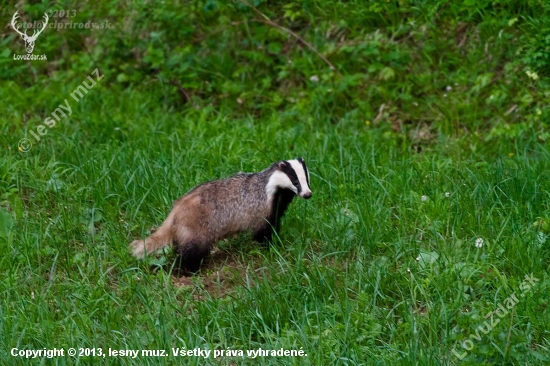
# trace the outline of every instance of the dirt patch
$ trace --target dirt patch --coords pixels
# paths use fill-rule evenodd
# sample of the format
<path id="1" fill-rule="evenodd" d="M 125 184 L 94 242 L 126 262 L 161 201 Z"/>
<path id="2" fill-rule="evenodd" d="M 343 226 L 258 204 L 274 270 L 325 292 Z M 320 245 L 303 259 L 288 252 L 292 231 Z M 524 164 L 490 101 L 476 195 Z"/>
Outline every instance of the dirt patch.
<path id="1" fill-rule="evenodd" d="M 200 271 L 194 274 L 181 270 L 173 272 L 173 279 L 176 286 L 184 287 L 188 286 L 193 287 L 198 287 L 209 294 L 210 296 L 218 298 L 228 296 L 235 292 L 238 287 L 250 285 L 253 278 L 257 278 L 258 274 L 262 275 L 263 270 L 258 262 L 258 266 L 254 265 L 256 261 L 249 261 L 245 264 L 236 254 L 217 248 L 212 251 L 210 255 L 204 259 Z M 206 294 L 201 294 L 202 290 L 195 294 L 196 299 L 202 300 Z"/>

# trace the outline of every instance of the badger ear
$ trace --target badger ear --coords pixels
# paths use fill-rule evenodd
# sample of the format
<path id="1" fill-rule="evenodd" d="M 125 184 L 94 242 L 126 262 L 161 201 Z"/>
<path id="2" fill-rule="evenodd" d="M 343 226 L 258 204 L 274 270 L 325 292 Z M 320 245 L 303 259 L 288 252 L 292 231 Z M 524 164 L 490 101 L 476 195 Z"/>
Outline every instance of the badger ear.
<path id="1" fill-rule="evenodd" d="M 298 162 L 302 163 L 304 162 L 304 159 L 301 157 L 300 157 L 296 159 L 298 160 L 296 161 L 300 161 Z"/>
<path id="2" fill-rule="evenodd" d="M 281 170 L 282 170 L 290 164 L 286 161 L 282 161 L 278 163 L 278 169 Z"/>

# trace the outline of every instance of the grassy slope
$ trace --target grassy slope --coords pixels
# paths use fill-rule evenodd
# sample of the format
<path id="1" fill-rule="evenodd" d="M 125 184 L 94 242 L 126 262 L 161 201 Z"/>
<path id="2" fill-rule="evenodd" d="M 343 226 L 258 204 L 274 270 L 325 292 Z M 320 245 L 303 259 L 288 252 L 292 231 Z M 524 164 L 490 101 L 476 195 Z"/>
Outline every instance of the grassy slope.
<path id="1" fill-rule="evenodd" d="M 531 225 L 539 217 L 549 216 L 549 153 L 541 131 L 545 123 L 535 117 L 547 97 L 526 77 L 515 72 L 509 55 L 503 51 L 501 62 L 512 84 L 487 76 L 484 41 L 500 30 L 488 21 L 477 26 L 488 33 L 472 46 L 471 61 L 463 65 L 441 62 L 424 53 L 413 76 L 380 77 L 382 68 L 370 72 L 342 58 L 344 79 L 323 79 L 321 62 L 304 49 L 294 59 L 313 63 L 299 78 L 290 73 L 275 85 L 259 89 L 252 79 L 263 74 L 261 59 L 250 78 L 229 86 L 214 78 L 210 82 L 231 96 L 213 103 L 211 94 L 183 85 L 192 95 L 194 108 L 180 102 L 176 88 L 168 85 L 173 75 L 153 74 L 140 81 L 117 83 L 116 57 L 95 60 L 107 77 L 78 103 L 72 101 L 73 115 L 57 124 L 27 155 L 16 151 L 17 141 L 42 122 L 94 68 L 75 57 L 72 69 L 58 64 L 46 79 L 41 70 L 8 68 L 1 71 L 10 80 L 0 88 L 2 145 L 6 152 L 0 156 L 1 203 L 16 221 L 8 238 L 1 238 L 0 363 L 18 364 L 8 353 L 11 348 L 96 347 L 122 349 L 208 348 L 213 349 L 304 348 L 308 359 L 264 358 L 263 364 L 448 364 L 457 360 L 450 351 L 484 322 L 482 317 L 518 289 L 524 275 L 533 273 L 541 282 L 494 329 L 477 343 L 465 363 L 536 364 L 547 358 L 549 322 L 547 307 L 548 242 Z M 162 256 L 158 271 L 128 256 L 127 243 L 163 222 L 173 200 L 198 183 L 242 171 L 258 171 L 277 159 L 304 156 L 311 168 L 314 199 L 293 202 L 284 221 L 281 242 L 268 249 L 259 249 L 243 236 L 220 244 L 221 252 L 195 279 L 181 280 L 171 275 L 172 256 Z M 510 126 L 500 120 L 515 101 L 523 101 Z M 394 103 L 375 126 L 373 121 L 385 97 Z M 416 43 L 405 40 L 392 46 L 407 55 Z M 384 32 L 388 39 L 399 24 L 397 11 Z M 142 364 L 171 364 L 173 359 L 139 358 Z M 257 361 L 225 358 L 207 364 L 253 363 Z M 444 67 L 465 78 L 456 87 Z M 430 70 L 439 70 L 441 81 L 424 80 Z M 371 75 L 350 87 L 350 74 Z M 320 75 L 320 85 L 306 84 L 311 73 Z M 278 97 L 285 101 L 274 105 L 257 102 Z M 485 100 L 500 89 L 498 104 Z M 432 26 L 432 41 L 445 28 Z M 389 48 L 372 53 L 397 57 Z M 451 84 L 454 90 L 445 97 L 441 88 Z M 475 35 L 476 20 L 464 20 Z M 461 51 L 449 46 L 449 61 Z M 485 240 L 481 250 L 473 246 L 477 237 Z M 130 359 L 109 360 L 114 364 L 132 364 Z M 370 87 L 370 95 L 361 94 L 362 82 Z M 498 118 L 487 114 L 490 109 L 501 110 Z M 188 364 L 206 364 L 202 360 L 191 358 Z M 453 7 L 442 14 L 452 20 Z M 202 73 L 181 80 L 201 79 Z M 423 92 L 415 95 L 420 79 Z M 68 357 L 56 362 L 72 364 Z M 427 15 L 416 16 L 421 23 Z"/>

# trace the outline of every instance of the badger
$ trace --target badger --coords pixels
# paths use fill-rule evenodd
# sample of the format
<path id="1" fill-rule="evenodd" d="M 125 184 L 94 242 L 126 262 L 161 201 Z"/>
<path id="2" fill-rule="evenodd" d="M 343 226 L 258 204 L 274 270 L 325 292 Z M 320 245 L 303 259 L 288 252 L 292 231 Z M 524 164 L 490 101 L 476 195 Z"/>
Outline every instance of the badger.
<path id="1" fill-rule="evenodd" d="M 239 173 L 226 179 L 209 181 L 194 188 L 176 201 L 171 212 L 158 230 L 144 240 L 135 240 L 130 245 L 133 255 L 138 258 L 142 258 L 147 254 L 169 245 L 173 246 L 180 259 L 180 265 L 193 272 L 198 271 L 202 260 L 209 253 L 216 242 L 233 234 L 246 231 L 252 232 L 255 240 L 261 243 L 270 242 L 273 231 L 279 232 L 281 218 L 296 194 L 306 200 L 312 197 L 310 186 L 310 175 L 303 158 L 297 159 L 277 162 L 262 171 L 254 173 Z"/>

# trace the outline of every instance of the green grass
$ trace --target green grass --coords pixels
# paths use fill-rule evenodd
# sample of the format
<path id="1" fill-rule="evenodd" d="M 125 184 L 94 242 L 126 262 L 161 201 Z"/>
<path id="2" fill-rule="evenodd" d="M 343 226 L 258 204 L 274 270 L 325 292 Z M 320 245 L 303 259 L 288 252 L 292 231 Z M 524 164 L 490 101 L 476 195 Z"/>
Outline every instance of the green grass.
<path id="1" fill-rule="evenodd" d="M 532 30 L 550 23 L 544 16 L 536 17 L 537 1 L 524 6 L 485 2 L 474 9 L 457 3 L 446 6 L 381 1 L 350 9 L 334 1 L 323 7 L 314 2 L 293 3 L 285 8 L 260 4 L 258 9 L 315 44 L 340 70 L 333 74 L 313 52 L 261 22 L 231 24 L 255 17 L 246 5 L 209 2 L 183 8 L 171 2 L 147 14 L 147 5 L 129 4 L 110 10 L 107 1 L 97 8 L 78 7 L 82 19 L 109 19 L 115 24 L 135 23 L 126 36 L 107 32 L 88 40 L 82 31 L 51 32 L 40 39 L 50 62 L 33 64 L 2 59 L 0 74 L 9 80 L 0 85 L 0 148 L 0 364 L 80 364 L 223 365 L 248 364 L 287 365 L 443 365 L 457 364 L 534 365 L 548 363 L 550 315 L 548 311 L 550 232 L 550 158 L 546 119 L 548 98 L 544 43 Z M 276 160 L 304 157 L 311 172 L 312 200 L 296 199 L 287 211 L 278 240 L 267 249 L 256 245 L 245 235 L 219 242 L 219 250 L 195 277 L 183 277 L 173 268 L 174 254 L 168 251 L 141 262 L 129 254 L 128 243 L 162 224 L 175 200 L 199 183 L 245 171 L 260 171 Z M 10 356 L 12 349 L 66 348 L 143 349 L 199 348 L 212 350 L 303 349 L 308 357 L 216 358 L 137 357 L 129 358 L 62 357 L 29 361 Z M 525 294 L 488 334 L 483 334 L 461 362 L 451 350 L 463 353 L 462 343 L 513 293 Z M 67 98 L 73 115 L 58 122 L 38 143 L 30 134 Z M 105 76 L 78 104 L 69 95 L 97 66 Z M 169 32 L 184 15 L 196 20 L 195 28 Z M 21 41 L 7 35 L 0 39 L 16 53 L 23 53 Z M 525 274 L 541 280 L 529 292 L 521 289 Z M 17 144 L 25 136 L 34 142 L 29 153 L 18 151 Z M 191 99 L 185 102 L 171 79 L 179 80 Z M 45 4 L 28 6 L 26 12 L 40 14 Z M 181 54 L 198 56 L 192 60 L 171 60 Z M 535 69 L 541 77 L 535 81 L 524 72 Z M 257 51 L 261 40 L 270 53 Z M 311 75 L 319 75 L 319 84 L 309 82 Z M 70 1 L 56 7 L 77 6 Z"/>
<path id="2" fill-rule="evenodd" d="M 539 243 L 533 222 L 548 215 L 549 151 L 534 140 L 521 145 L 503 143 L 489 153 L 465 151 L 452 141 L 442 141 L 423 154 L 405 152 L 377 130 L 359 124 L 299 123 L 277 115 L 266 121 L 251 119 L 234 120 L 221 114 L 198 112 L 185 116 L 153 107 L 146 111 L 138 107 L 146 95 L 94 91 L 78 106 L 84 111 L 99 106 L 87 124 L 87 134 L 71 122 L 52 130 L 27 154 L 12 152 L 4 160 L 2 175 L 15 188 L 7 197 L 10 207 L 20 207 L 10 237 L 2 242 L 2 348 L 93 347 L 124 349 L 169 349 L 173 347 L 221 349 L 305 349 L 308 360 L 264 358 L 265 364 L 451 363 L 451 348 L 475 330 L 484 315 L 517 289 L 525 274 L 533 273 L 542 283 L 517 305 L 513 319 L 508 318 L 474 347 L 470 361 L 537 363 L 537 356 L 546 358 L 548 324 L 547 301 L 548 243 Z M 204 289 L 199 278 L 194 286 L 179 286 L 169 273 L 173 256 L 166 257 L 164 268 L 156 270 L 128 255 L 127 244 L 161 223 L 171 208 L 171 202 L 198 183 L 241 171 L 258 171 L 277 159 L 305 156 L 311 169 L 314 200 L 295 200 L 285 218 L 280 242 L 269 249 L 256 248 L 246 237 L 222 243 L 224 255 L 237 259 L 225 266 L 223 256 L 202 273 L 216 283 L 216 272 L 240 269 L 229 283 L 218 283 L 227 290 L 222 297 Z M 129 106 L 110 129 L 101 116 L 116 109 L 115 103 Z M 486 241 L 480 250 L 473 245 L 478 236 Z M 173 362 L 143 357 L 141 363 Z M 14 364 L 18 361 L 4 353 L 3 362 Z M 415 261 L 418 255 L 425 255 L 426 264 Z M 189 364 L 205 364 L 194 357 Z M 438 260 L 429 263 L 435 251 Z M 232 360 L 240 364 L 251 360 Z"/>

